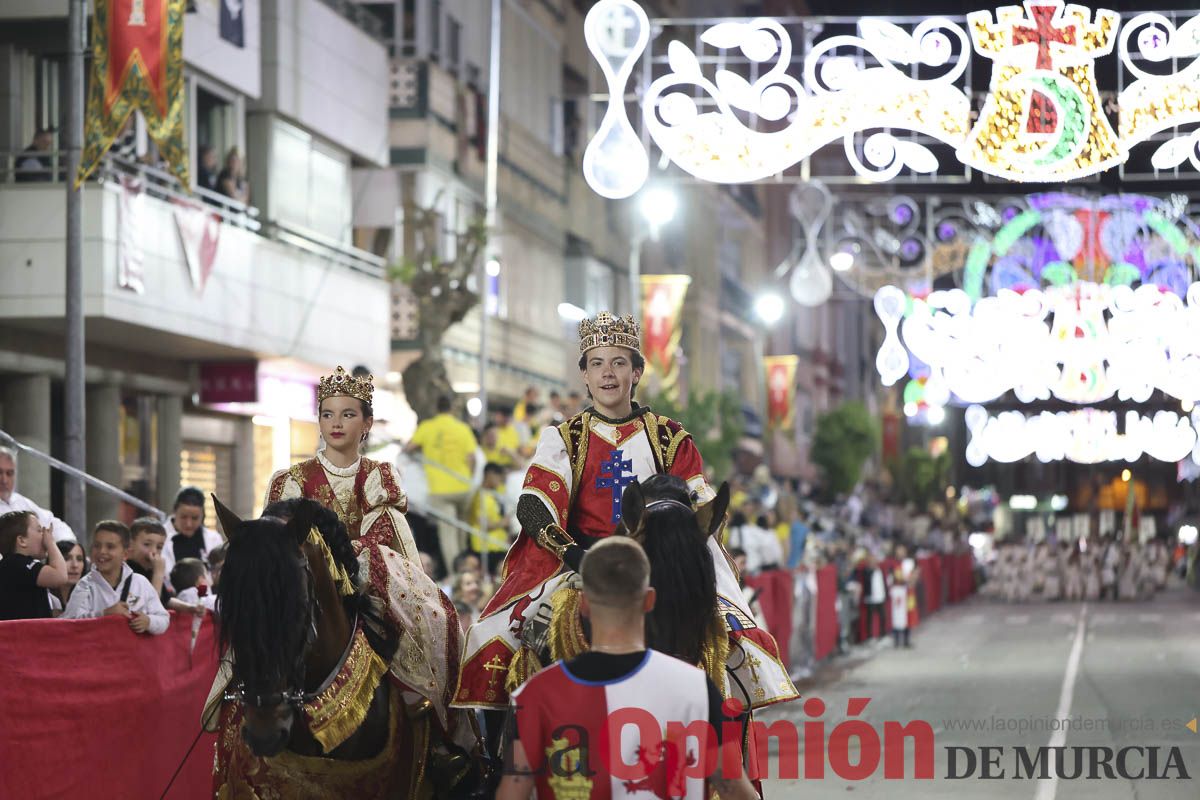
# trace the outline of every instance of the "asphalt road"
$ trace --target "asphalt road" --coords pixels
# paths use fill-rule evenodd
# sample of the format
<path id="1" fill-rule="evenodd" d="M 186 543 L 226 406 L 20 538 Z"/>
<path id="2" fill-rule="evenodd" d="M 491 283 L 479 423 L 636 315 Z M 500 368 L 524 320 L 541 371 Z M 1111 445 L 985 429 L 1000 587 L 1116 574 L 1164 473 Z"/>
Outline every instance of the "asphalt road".
<path id="1" fill-rule="evenodd" d="M 929 617 L 914 631 L 912 650 L 869 646 L 830 664 L 800 688 L 803 698 L 762 716 L 763 721 L 789 720 L 801 727 L 809 720 L 803 699 L 818 697 L 826 704 L 824 778 L 770 779 L 764 784 L 767 799 L 781 798 L 971 798 L 1037 800 L 1200 800 L 1200 736 L 1184 726 L 1200 713 L 1200 594 L 1178 587 L 1142 603 L 1047 603 L 1008 605 L 977 598 Z M 837 726 L 847 719 L 848 698 L 871 698 L 859 717 L 882 735 L 885 721 L 928 721 L 934 734 L 934 778 L 914 780 L 912 744 L 907 750 L 904 779 L 885 779 L 883 761 L 866 779 L 846 780 L 831 768 L 830 755 Z M 1069 775 L 1076 752 L 1082 754 L 1083 777 L 1038 780 L 1019 764 L 1021 746 L 1034 758 L 1040 747 L 1062 746 Z M 970 748 L 977 761 L 973 777 L 949 779 L 949 747 Z M 1126 751 L 1125 774 L 1134 775 L 1150 766 L 1150 749 L 1156 749 L 1157 772 L 1172 776 L 1166 780 L 1121 778 L 1116 765 L 1116 753 L 1131 746 L 1144 749 Z M 1103 751 L 1073 750 L 1092 746 L 1112 748 L 1114 777 L 1108 779 L 1102 765 L 1095 767 L 1096 779 L 1088 779 L 1092 755 L 1103 760 Z M 982 747 L 994 747 L 995 773 L 1004 777 L 981 779 Z M 1175 779 L 1181 770 L 1167 767 L 1173 746 L 1190 779 Z M 851 738 L 847 762 L 853 766 L 864 755 L 856 738 Z M 959 775 L 966 770 L 967 755 L 960 749 L 955 758 Z M 801 776 L 805 774 L 802 735 Z"/>

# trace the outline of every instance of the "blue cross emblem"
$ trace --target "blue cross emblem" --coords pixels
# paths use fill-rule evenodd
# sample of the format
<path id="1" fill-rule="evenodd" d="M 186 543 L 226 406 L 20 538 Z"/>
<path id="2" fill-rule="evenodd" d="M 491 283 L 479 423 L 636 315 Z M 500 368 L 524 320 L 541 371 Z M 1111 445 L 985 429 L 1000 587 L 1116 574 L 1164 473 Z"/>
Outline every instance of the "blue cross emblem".
<path id="1" fill-rule="evenodd" d="M 600 476 L 596 480 L 596 489 L 610 489 L 612 493 L 612 514 L 611 523 L 615 525 L 621 520 L 621 504 L 624 488 L 635 481 L 636 477 L 632 473 L 632 460 L 622 460 L 623 453 L 619 449 L 613 451 L 609 457 L 602 463 Z"/>

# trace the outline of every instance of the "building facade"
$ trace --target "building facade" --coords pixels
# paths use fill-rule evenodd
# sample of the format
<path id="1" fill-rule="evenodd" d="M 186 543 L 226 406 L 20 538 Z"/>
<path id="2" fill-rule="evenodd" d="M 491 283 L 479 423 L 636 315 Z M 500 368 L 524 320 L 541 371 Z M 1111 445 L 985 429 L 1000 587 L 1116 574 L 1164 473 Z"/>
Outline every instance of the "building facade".
<path id="1" fill-rule="evenodd" d="M 377 25 L 355 9 L 318 0 L 245 0 L 232 20 L 220 3 L 197 2 L 185 17 L 186 127 L 193 181 L 199 183 L 214 155 L 218 170 L 234 149 L 244 159 L 248 204 L 196 185 L 183 187 L 162 169 L 138 119 L 83 191 L 83 256 L 87 360 L 87 471 L 165 509 L 182 483 L 217 492 L 242 514 L 257 511 L 269 473 L 316 448 L 315 380 L 337 364 L 387 371 L 389 293 L 384 260 L 353 246 L 354 169 L 387 162 L 388 54 Z M 18 156 L 42 127 L 62 128 L 65 97 L 66 3 L 5 0 L 0 10 L 0 282 L 0 428 L 35 448 L 61 456 L 65 234 L 65 189 L 56 168 L 34 178 L 15 169 Z M 19 469 L 19 491 L 58 509 L 60 480 L 38 461 L 25 456 Z M 130 513 L 101 491 L 88 490 L 88 521 Z"/>

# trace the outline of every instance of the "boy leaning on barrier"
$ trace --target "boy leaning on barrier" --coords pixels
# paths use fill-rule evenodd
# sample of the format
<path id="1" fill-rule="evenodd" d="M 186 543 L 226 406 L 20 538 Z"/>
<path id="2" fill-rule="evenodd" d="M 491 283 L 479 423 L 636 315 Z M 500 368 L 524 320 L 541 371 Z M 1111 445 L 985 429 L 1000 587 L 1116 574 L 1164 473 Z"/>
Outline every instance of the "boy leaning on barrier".
<path id="1" fill-rule="evenodd" d="M 94 569 L 80 580 L 67 605 L 62 618 L 72 619 L 93 618 L 112 615 L 126 617 L 130 629 L 136 633 L 158 635 L 166 632 L 169 622 L 169 617 L 150 581 L 133 571 L 125 562 L 125 555 L 131 543 L 131 533 L 124 524 L 110 519 L 97 524 L 93 530 L 91 554 Z"/>

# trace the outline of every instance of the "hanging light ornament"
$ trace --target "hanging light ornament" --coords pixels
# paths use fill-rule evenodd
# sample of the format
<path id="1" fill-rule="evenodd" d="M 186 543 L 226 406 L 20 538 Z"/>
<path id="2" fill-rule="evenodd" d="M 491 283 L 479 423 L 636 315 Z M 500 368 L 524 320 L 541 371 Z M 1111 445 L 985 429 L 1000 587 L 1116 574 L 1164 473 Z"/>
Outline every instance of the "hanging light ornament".
<path id="1" fill-rule="evenodd" d="M 799 304 L 810 307 L 819 306 L 828 300 L 832 293 L 833 285 L 833 276 L 829 265 L 820 253 L 819 241 L 823 225 L 831 214 L 833 203 L 829 190 L 819 181 L 813 180 L 796 187 L 789 199 L 789 210 L 796 223 L 803 229 L 803 240 L 797 240 L 793 250 L 777 269 L 776 274 L 781 276 L 790 270 L 789 288 L 794 300 Z"/>

